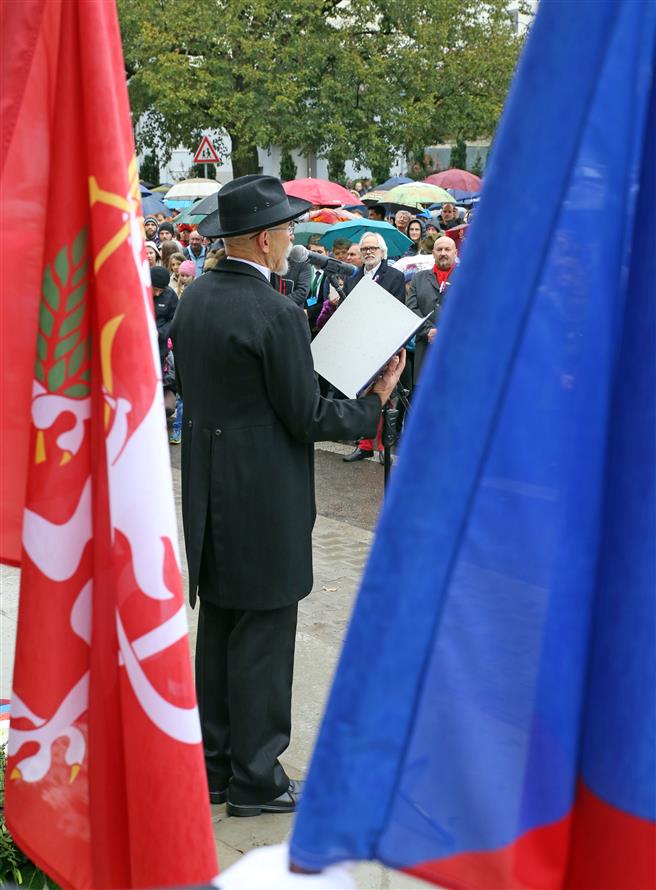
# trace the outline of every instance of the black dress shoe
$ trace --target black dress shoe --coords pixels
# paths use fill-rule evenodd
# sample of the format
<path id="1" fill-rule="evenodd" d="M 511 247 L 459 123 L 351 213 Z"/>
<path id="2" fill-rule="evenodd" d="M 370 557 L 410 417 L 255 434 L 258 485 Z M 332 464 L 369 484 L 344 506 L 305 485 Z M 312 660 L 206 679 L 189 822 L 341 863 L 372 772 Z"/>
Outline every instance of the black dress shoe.
<path id="1" fill-rule="evenodd" d="M 210 804 L 216 805 L 226 803 L 227 799 L 227 787 L 226 789 L 217 791 L 209 790 Z"/>
<path id="2" fill-rule="evenodd" d="M 227 800 L 226 811 L 229 816 L 245 817 L 255 816 L 265 813 L 291 813 L 295 811 L 303 791 L 304 781 L 290 780 L 289 789 L 273 800 L 259 804 L 236 804 Z"/>
<path id="3" fill-rule="evenodd" d="M 373 450 L 364 450 L 358 447 L 356 447 L 352 453 L 343 457 L 343 461 L 348 462 L 352 462 L 362 460 L 369 457 L 373 456 Z"/>

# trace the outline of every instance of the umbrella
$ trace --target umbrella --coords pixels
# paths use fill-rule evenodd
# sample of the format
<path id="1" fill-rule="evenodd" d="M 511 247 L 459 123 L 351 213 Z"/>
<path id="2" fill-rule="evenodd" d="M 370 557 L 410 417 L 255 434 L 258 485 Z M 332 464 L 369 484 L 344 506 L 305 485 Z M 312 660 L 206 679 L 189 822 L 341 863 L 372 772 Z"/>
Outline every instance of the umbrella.
<path id="1" fill-rule="evenodd" d="M 426 178 L 425 182 L 431 184 L 447 189 L 453 189 L 465 192 L 480 192 L 481 188 L 481 178 L 474 174 L 467 171 L 456 168 L 451 168 Z"/>
<path id="2" fill-rule="evenodd" d="M 173 185 L 173 183 L 163 183 L 158 186 L 151 189 L 151 191 L 156 192 L 166 193 Z"/>
<path id="3" fill-rule="evenodd" d="M 419 271 L 428 269 L 432 269 L 435 263 L 434 258 L 432 254 L 416 254 L 412 256 L 402 257 L 392 264 L 395 268 L 404 273 L 410 271 Z"/>
<path id="4" fill-rule="evenodd" d="M 151 195 L 151 190 L 150 190 L 142 183 L 140 183 L 140 194 L 142 198 Z"/>
<path id="5" fill-rule="evenodd" d="M 365 205 L 369 205 L 381 203 L 386 203 L 388 200 L 388 191 L 377 189 L 366 193 L 361 199 Z"/>
<path id="6" fill-rule="evenodd" d="M 415 183 L 411 185 L 403 185 L 397 186 L 387 192 L 386 203 L 402 205 L 412 208 L 430 204 L 436 202 L 452 202 L 453 198 L 445 189 L 435 185 L 420 183 Z"/>
<path id="7" fill-rule="evenodd" d="M 477 202 L 480 196 L 479 192 L 464 191 L 460 189 L 450 188 L 448 190 L 459 204 L 471 204 Z"/>
<path id="8" fill-rule="evenodd" d="M 190 206 L 196 199 L 217 193 L 221 186 L 215 179 L 193 178 L 176 183 L 165 193 L 165 201 L 168 206 L 182 208 Z"/>
<path id="9" fill-rule="evenodd" d="M 209 214 L 217 210 L 218 204 L 218 193 L 216 192 L 197 201 L 183 210 L 181 214 L 176 219 L 176 224 L 185 223 L 196 225 L 204 219 Z"/>
<path id="10" fill-rule="evenodd" d="M 326 223 L 330 225 L 345 221 L 348 221 L 356 218 L 352 213 L 341 208 L 337 209 L 331 209 L 326 208 L 314 211 L 311 211 L 309 215 L 309 221 L 319 223 Z"/>
<path id="11" fill-rule="evenodd" d="M 354 197 L 352 193 L 339 184 L 326 180 L 311 178 L 307 178 L 284 182 L 282 186 L 288 195 L 306 200 L 317 206 L 327 206 L 338 207 L 345 204 L 352 204 Z"/>
<path id="12" fill-rule="evenodd" d="M 402 176 L 393 176 L 381 184 L 376 187 L 376 191 L 388 191 L 399 185 L 407 184 L 411 184 L 415 181 L 410 178 Z"/>
<path id="13" fill-rule="evenodd" d="M 366 233 L 373 232 L 379 234 L 383 237 L 391 255 L 398 256 L 404 253 L 413 244 L 410 239 L 389 223 L 381 221 L 360 218 L 351 221 L 343 222 L 333 226 L 321 237 L 321 243 L 330 248 L 334 243 L 335 239 L 343 238 L 353 242 L 358 242 Z"/>
<path id="14" fill-rule="evenodd" d="M 201 202 L 199 201 L 183 209 L 175 219 L 176 225 L 183 224 L 188 224 L 194 226 L 201 222 L 208 215 L 207 213 L 197 214 L 196 209 Z"/>
<path id="15" fill-rule="evenodd" d="M 163 202 L 161 194 L 150 194 L 142 198 L 142 210 L 144 216 L 155 215 L 160 212 L 165 214 L 165 216 L 169 216 L 169 209 Z"/>
<path id="16" fill-rule="evenodd" d="M 318 234 L 318 235 L 322 235 L 330 228 L 330 224 L 317 222 L 308 222 L 304 223 L 296 224 L 294 235 L 294 242 L 303 246 L 307 246 L 310 236 Z"/>

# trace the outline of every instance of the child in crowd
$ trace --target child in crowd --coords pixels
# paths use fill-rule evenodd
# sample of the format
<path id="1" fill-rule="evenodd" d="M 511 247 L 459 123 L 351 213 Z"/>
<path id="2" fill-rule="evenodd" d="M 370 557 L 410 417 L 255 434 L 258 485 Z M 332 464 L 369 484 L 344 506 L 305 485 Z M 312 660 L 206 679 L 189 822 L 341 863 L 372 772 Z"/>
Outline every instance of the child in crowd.
<path id="1" fill-rule="evenodd" d="M 190 260 L 184 260 L 180 265 L 177 273 L 178 285 L 177 292 L 179 297 L 181 297 L 186 287 L 195 279 L 196 267 L 194 262 Z"/>

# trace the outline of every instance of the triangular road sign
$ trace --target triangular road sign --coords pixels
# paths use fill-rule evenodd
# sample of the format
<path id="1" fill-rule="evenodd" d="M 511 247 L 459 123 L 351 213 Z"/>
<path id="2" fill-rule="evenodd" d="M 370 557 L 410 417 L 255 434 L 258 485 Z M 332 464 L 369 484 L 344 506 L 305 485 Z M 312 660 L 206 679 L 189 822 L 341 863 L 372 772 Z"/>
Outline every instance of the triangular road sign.
<path id="1" fill-rule="evenodd" d="M 222 163 L 208 136 L 204 136 L 201 141 L 193 160 L 194 163 Z"/>

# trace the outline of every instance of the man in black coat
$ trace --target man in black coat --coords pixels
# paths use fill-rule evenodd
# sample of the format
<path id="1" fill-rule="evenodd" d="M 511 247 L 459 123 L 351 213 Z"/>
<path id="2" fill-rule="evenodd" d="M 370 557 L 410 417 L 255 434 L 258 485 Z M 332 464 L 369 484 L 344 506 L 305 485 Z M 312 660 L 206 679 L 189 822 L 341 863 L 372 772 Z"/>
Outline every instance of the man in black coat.
<path id="1" fill-rule="evenodd" d="M 366 277 L 370 278 L 402 302 L 405 302 L 405 282 L 403 273 L 389 265 L 387 261 L 387 247 L 383 237 L 373 231 L 364 235 L 360 241 L 360 251 L 363 262 L 358 271 L 345 282 L 344 290 L 347 296 L 356 285 Z"/>
<path id="2" fill-rule="evenodd" d="M 418 271 L 411 283 L 406 300 L 406 305 L 422 318 L 430 316 L 419 329 L 416 334 L 414 373 L 414 381 L 416 385 L 428 347 L 436 338 L 440 312 L 453 279 L 453 273 L 456 268 L 457 251 L 455 241 L 448 236 L 440 236 L 434 243 L 433 248 L 434 268 Z"/>
<path id="3" fill-rule="evenodd" d="M 201 601 L 196 652 L 196 678 L 211 802 L 226 802 L 229 815 L 243 816 L 294 811 L 303 783 L 290 781 L 278 759 L 288 745 L 291 728 L 291 692 L 298 603 L 312 588 L 311 533 L 315 518 L 313 442 L 373 433 L 404 361 L 395 358 L 364 399 L 332 401 L 321 397 L 313 368 L 308 327 L 304 311 L 270 285 L 271 272 L 285 277 L 292 219 L 304 212 L 308 203 L 286 195 L 278 178 L 252 175 L 236 179 L 221 190 L 218 210 L 201 222 L 200 233 L 224 238 L 227 257 L 187 288 L 171 327 L 177 372 L 185 407 L 182 446 L 182 507 L 192 606 L 198 593 Z"/>

